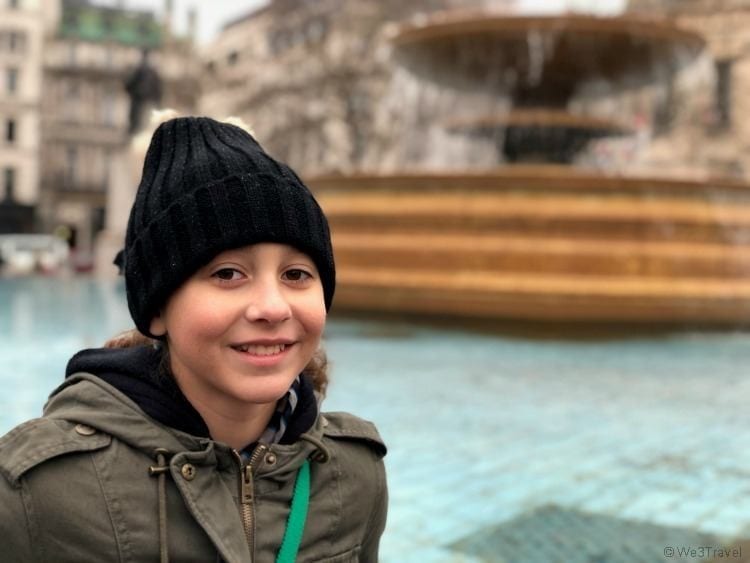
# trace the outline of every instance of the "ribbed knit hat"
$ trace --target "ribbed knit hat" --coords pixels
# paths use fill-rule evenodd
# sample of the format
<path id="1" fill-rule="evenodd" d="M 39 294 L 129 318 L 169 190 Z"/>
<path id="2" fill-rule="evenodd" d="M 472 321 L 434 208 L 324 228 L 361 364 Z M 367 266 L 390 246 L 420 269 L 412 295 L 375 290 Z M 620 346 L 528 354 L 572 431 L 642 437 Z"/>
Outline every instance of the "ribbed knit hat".
<path id="1" fill-rule="evenodd" d="M 204 117 L 181 117 L 162 123 L 154 133 L 145 158 L 142 177 L 129 218 L 124 249 L 115 260 L 125 277 L 128 306 L 137 327 L 142 333 L 150 336 L 150 323 L 170 296 L 183 282 L 220 252 L 260 242 L 276 242 L 294 246 L 312 258 L 321 276 L 326 309 L 330 309 L 335 287 L 335 268 L 328 224 L 325 216 L 310 191 L 291 168 L 269 156 L 252 136 L 241 128 Z"/>

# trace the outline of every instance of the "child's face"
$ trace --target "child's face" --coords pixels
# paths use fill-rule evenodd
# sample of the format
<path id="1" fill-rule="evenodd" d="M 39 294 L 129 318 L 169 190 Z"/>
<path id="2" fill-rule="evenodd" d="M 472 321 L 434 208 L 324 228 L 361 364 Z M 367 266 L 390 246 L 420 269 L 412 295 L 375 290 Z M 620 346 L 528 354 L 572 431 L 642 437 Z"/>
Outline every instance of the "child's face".
<path id="1" fill-rule="evenodd" d="M 273 403 L 284 395 L 295 378 L 307 364 L 318 347 L 326 317 L 322 284 L 313 261 L 305 254 L 290 246 L 272 243 L 261 243 L 221 253 L 187 280 L 171 297 L 160 315 L 153 320 L 150 329 L 154 335 L 167 335 L 172 372 L 189 400 L 199 402 L 218 413 L 238 413 L 249 404 Z"/>

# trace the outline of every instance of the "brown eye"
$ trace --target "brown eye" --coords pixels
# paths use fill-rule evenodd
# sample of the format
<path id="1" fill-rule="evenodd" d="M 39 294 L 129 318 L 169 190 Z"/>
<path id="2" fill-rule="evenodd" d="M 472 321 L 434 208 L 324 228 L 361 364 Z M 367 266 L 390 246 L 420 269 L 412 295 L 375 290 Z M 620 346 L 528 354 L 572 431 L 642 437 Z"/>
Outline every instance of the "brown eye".
<path id="1" fill-rule="evenodd" d="M 312 277 L 309 273 L 303 270 L 299 269 L 291 269 L 284 272 L 284 278 L 290 281 L 299 283 L 300 282 L 304 282 Z"/>
<path id="2" fill-rule="evenodd" d="M 217 278 L 222 281 L 230 281 L 235 280 L 239 278 L 241 274 L 236 270 L 232 268 L 222 268 L 211 275 Z"/>

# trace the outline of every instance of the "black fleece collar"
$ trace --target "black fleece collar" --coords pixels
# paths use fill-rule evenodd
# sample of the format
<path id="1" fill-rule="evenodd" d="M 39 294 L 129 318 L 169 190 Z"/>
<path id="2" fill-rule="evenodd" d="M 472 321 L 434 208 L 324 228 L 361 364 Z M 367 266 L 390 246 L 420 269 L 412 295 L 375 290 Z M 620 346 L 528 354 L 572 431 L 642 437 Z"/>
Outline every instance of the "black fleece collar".
<path id="1" fill-rule="evenodd" d="M 86 372 L 97 376 L 123 393 L 136 403 L 147 415 L 162 424 L 198 437 L 211 437 L 208 428 L 200 415 L 185 397 L 171 376 L 162 372 L 160 366 L 163 352 L 151 346 L 137 346 L 129 348 L 100 348 L 83 350 L 72 357 L 66 368 L 66 378 L 77 372 Z M 318 414 L 318 407 L 311 378 L 303 374 L 299 391 L 299 401 L 289 421 L 280 444 L 293 444 L 300 435 L 311 428 Z"/>

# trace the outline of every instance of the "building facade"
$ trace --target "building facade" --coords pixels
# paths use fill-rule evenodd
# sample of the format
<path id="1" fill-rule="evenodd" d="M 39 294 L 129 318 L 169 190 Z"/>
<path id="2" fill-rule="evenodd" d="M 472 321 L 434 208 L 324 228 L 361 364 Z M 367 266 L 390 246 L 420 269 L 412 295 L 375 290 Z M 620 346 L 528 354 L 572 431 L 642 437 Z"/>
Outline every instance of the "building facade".
<path id="1" fill-rule="evenodd" d="M 157 20 L 152 13 L 94 5 L 86 0 L 62 0 L 59 20 L 46 44 L 44 60 L 44 92 L 41 117 L 43 146 L 39 212 L 42 223 L 48 231 L 64 225 L 73 235 L 72 243 L 80 269 L 93 265 L 94 244 L 98 234 L 107 229 L 125 232 L 119 217 L 108 219 L 108 203 L 113 197 L 112 191 L 125 189 L 133 195 L 132 178 L 117 177 L 127 168 L 121 161 L 127 159 L 130 139 L 144 121 L 133 113 L 147 114 L 149 108 L 168 106 L 187 112 L 193 110 L 199 94 L 197 72 L 192 39 L 173 37 L 168 23 Z M 121 201 L 121 194 L 113 198 Z"/>
<path id="2" fill-rule="evenodd" d="M 201 112 L 218 117 L 238 115 L 250 124 L 262 143 L 274 154 L 308 174 L 326 171 L 347 171 L 371 166 L 393 143 L 398 130 L 386 118 L 387 109 L 380 103 L 392 87 L 394 70 L 390 57 L 388 36 L 394 24 L 419 15 L 446 9 L 464 8 L 471 9 L 482 8 L 489 3 L 476 0 L 423 0 L 408 2 L 386 0 L 381 2 L 329 0 L 302 3 L 292 0 L 274 0 L 265 6 L 227 25 L 216 40 L 204 52 L 204 92 L 200 106 Z M 515 2 L 493 2 L 494 8 L 511 9 Z"/>
<path id="3" fill-rule="evenodd" d="M 750 115 L 750 98 L 747 94 L 750 83 L 750 56 L 747 47 L 750 33 L 750 0 L 629 0 L 628 11 L 648 17 L 660 16 L 675 20 L 678 24 L 698 32 L 706 41 L 709 58 L 702 88 L 694 88 L 674 105 L 674 113 L 679 116 L 685 103 L 699 99 L 700 114 L 694 116 L 692 127 L 677 125 L 661 145 L 662 152 L 676 160 L 692 161 L 709 176 L 727 176 L 745 179 L 750 175 L 750 158 L 747 150 L 750 145 L 750 122 L 743 117 Z"/>
<path id="4" fill-rule="evenodd" d="M 42 0 L 0 0 L 0 233 L 31 232 L 38 227 L 34 213 L 40 197 L 39 188 L 40 140 L 40 109 L 43 89 L 42 82 L 42 52 L 45 29 L 51 22 L 48 17 L 53 6 Z"/>

